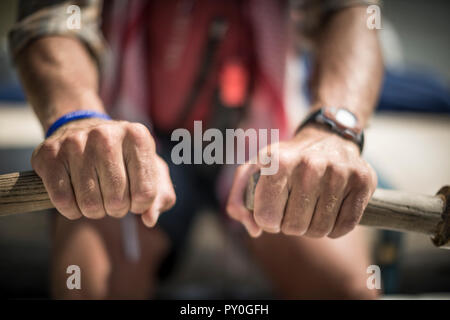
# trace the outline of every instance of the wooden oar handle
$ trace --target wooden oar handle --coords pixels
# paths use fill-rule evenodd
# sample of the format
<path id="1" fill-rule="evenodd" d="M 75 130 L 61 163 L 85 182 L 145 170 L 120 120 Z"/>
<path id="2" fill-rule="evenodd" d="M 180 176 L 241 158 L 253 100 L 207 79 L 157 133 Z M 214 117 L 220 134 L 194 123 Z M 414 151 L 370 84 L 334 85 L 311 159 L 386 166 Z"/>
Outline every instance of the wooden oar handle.
<path id="1" fill-rule="evenodd" d="M 27 171 L 29 172 L 9 173 L 11 174 L 0 175 L 0 216 L 19 213 L 37 211 L 52 208 L 54 207 L 51 202 L 41 179 L 34 171 Z"/>
<path id="2" fill-rule="evenodd" d="M 432 236 L 433 242 L 436 246 L 450 248 L 450 187 L 446 186 L 441 189 L 436 196 L 425 195 L 417 194 L 394 190 L 377 189 L 371 199 L 366 209 L 360 222 L 361 225 L 369 226 L 384 229 L 408 232 L 416 232 L 426 234 Z M 247 186 L 245 201 L 246 206 L 249 210 L 253 210 L 254 206 L 254 196 L 256 185 L 259 179 L 259 172 L 252 176 Z"/>

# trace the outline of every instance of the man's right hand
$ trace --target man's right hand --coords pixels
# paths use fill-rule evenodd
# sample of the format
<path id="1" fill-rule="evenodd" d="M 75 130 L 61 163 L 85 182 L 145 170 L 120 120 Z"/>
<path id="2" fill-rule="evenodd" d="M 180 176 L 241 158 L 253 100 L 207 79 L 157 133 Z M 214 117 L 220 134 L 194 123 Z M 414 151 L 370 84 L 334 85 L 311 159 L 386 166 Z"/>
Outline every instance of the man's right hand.
<path id="1" fill-rule="evenodd" d="M 171 181 L 167 164 L 156 154 L 154 141 L 146 126 L 136 123 L 97 119 L 85 119 L 69 123 L 59 129 L 35 149 L 32 158 L 32 167 L 42 179 L 53 204 L 61 214 L 70 219 L 76 219 L 83 216 L 97 220 L 107 215 L 118 218 L 122 217 L 129 211 L 141 215 L 145 225 L 151 227 L 155 225 L 160 213 L 169 209 L 174 205 L 176 197 Z"/>

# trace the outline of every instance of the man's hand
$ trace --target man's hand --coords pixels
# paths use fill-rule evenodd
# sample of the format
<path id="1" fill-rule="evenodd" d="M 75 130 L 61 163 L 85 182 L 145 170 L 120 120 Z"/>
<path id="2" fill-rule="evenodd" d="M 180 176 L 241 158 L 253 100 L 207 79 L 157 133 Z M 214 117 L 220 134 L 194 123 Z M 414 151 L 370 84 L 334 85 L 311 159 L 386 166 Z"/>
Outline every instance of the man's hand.
<path id="1" fill-rule="evenodd" d="M 291 140 L 272 147 L 270 152 L 277 152 L 279 159 L 279 171 L 273 175 L 261 175 L 255 190 L 253 214 L 246 209 L 243 202 L 244 194 L 250 176 L 260 168 L 256 165 L 245 164 L 237 170 L 227 207 L 229 214 L 243 223 L 251 235 L 257 236 L 263 231 L 293 235 L 306 235 L 314 237 L 328 236 L 334 238 L 344 235 L 353 229 L 359 221 L 366 206 L 376 187 L 377 179 L 374 171 L 360 156 L 358 146 L 351 141 L 346 140 L 318 125 L 311 124 L 304 128 Z M 365 127 L 376 104 L 382 77 L 383 67 L 377 32 L 366 27 L 367 14 L 365 6 L 356 6 L 336 11 L 323 22 L 315 38 L 314 67 L 310 82 L 311 110 L 326 106 L 344 106 L 356 116 L 361 127 Z"/>
<path id="2" fill-rule="evenodd" d="M 358 146 L 353 142 L 345 139 L 316 124 L 311 124 L 304 128 L 291 140 L 272 147 L 272 152 L 277 152 L 279 160 L 279 171 L 273 175 L 261 175 L 255 190 L 254 207 L 253 213 L 246 209 L 243 201 L 245 189 L 251 175 L 260 169 L 258 165 L 244 164 L 237 169 L 227 206 L 227 210 L 230 216 L 243 223 L 250 235 L 255 237 L 260 235 L 262 231 L 289 235 L 338 238 L 349 232 L 357 225 L 370 198 L 375 190 L 377 183 L 376 174 L 369 164 L 360 157 Z"/>
<path id="3" fill-rule="evenodd" d="M 156 154 L 154 140 L 146 127 L 140 124 L 121 121 L 109 121 L 97 119 L 86 119 L 73 122 L 63 126 L 36 148 L 32 157 L 32 167 L 42 179 L 52 202 L 60 213 L 70 219 L 76 219 L 82 216 L 98 220 L 106 215 L 121 218 L 130 210 L 134 213 L 141 214 L 144 224 L 150 227 L 155 225 L 160 213 L 171 208 L 175 202 L 175 193 L 171 182 L 167 164 Z"/>

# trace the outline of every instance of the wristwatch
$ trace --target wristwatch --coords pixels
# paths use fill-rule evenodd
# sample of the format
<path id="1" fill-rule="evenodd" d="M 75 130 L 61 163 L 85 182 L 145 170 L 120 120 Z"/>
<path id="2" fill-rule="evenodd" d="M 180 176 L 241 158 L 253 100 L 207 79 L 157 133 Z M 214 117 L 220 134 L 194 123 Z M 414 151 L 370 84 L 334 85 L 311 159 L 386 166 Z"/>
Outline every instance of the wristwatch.
<path id="1" fill-rule="evenodd" d="M 308 124 L 315 123 L 323 124 L 327 126 L 334 132 L 341 136 L 354 142 L 358 145 L 361 153 L 362 153 L 364 145 L 364 134 L 363 129 L 359 123 L 357 117 L 351 112 L 345 108 L 329 107 L 324 107 L 310 114 L 301 124 L 297 130 L 296 133 Z"/>

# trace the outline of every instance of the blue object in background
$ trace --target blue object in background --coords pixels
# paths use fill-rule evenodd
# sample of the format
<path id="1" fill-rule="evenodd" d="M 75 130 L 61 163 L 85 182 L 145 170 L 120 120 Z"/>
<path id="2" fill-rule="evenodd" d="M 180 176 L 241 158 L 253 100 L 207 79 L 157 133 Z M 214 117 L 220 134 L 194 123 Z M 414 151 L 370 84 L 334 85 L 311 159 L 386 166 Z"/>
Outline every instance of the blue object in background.
<path id="1" fill-rule="evenodd" d="M 450 113 L 450 90 L 446 83 L 435 74 L 425 72 L 407 71 L 397 71 L 386 69 L 381 94 L 377 109 L 379 111 L 404 111 L 415 112 L 438 113 Z"/>
<path id="2" fill-rule="evenodd" d="M 0 85 L 0 101 L 7 102 L 25 102 L 26 98 L 21 87 L 18 83 L 7 83 L 9 84 L 4 84 Z"/>

